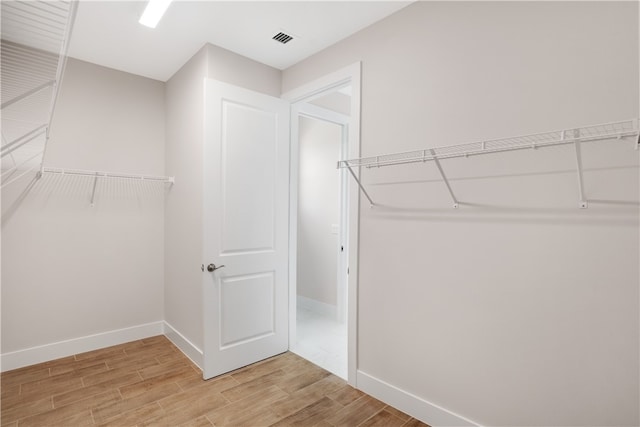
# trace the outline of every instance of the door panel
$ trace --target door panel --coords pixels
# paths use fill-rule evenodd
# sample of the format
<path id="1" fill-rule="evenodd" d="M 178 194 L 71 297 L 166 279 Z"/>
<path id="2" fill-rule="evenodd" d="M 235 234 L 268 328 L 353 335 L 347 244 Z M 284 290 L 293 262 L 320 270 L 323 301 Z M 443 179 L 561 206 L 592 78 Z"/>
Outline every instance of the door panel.
<path id="1" fill-rule="evenodd" d="M 226 266 L 213 272 L 204 271 L 204 378 L 210 378 L 288 350 L 288 203 L 289 169 L 289 104 L 283 100 L 212 80 L 206 81 L 204 169 L 204 234 L 203 245 L 204 263 Z"/>
<path id="2" fill-rule="evenodd" d="M 278 127 L 278 114 L 274 111 L 266 111 L 240 104 L 225 98 L 222 102 L 222 121 L 223 127 L 221 140 L 222 146 L 222 174 L 223 196 L 222 253 L 269 251 L 274 251 L 275 222 L 274 224 L 275 202 L 276 168 Z"/>
<path id="3" fill-rule="evenodd" d="M 221 310 L 220 335 L 220 346 L 224 349 L 250 341 L 264 338 L 275 333 L 275 324 L 274 301 L 275 297 L 274 272 L 264 272 L 266 273 L 228 277 L 224 277 L 221 281 L 219 300 L 223 303 Z M 247 316 L 243 309 L 248 305 L 254 309 L 250 316 Z"/>

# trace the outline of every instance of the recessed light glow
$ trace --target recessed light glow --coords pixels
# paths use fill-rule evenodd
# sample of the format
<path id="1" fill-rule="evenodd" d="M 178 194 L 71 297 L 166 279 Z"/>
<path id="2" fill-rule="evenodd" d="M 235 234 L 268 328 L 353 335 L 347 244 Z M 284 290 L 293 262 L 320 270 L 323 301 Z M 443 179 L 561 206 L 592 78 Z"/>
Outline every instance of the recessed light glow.
<path id="1" fill-rule="evenodd" d="M 155 28 L 167 9 L 170 4 L 172 0 L 149 0 L 147 6 L 140 19 L 139 22 L 141 24 L 151 28 Z"/>

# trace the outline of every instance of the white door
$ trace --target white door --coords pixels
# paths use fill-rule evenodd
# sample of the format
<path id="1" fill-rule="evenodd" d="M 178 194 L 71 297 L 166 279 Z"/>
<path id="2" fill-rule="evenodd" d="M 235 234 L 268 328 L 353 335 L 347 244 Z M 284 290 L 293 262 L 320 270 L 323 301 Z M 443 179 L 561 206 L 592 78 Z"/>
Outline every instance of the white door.
<path id="1" fill-rule="evenodd" d="M 205 86 L 204 195 L 204 234 L 203 239 L 204 273 L 204 379 L 210 378 L 283 352 L 288 349 L 288 198 L 289 176 L 289 103 L 283 100 L 213 80 L 207 80 Z"/>

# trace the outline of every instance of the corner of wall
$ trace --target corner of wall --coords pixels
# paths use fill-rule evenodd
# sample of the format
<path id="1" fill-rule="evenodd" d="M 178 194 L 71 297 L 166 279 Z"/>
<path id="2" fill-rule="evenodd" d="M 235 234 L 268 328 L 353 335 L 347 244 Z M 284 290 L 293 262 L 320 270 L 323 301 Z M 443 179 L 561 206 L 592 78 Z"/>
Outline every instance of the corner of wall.
<path id="1" fill-rule="evenodd" d="M 202 199 L 202 175 L 203 167 L 201 157 L 203 138 L 202 128 L 203 120 L 203 82 L 207 75 L 208 65 L 208 49 L 205 45 L 177 72 L 167 81 L 165 94 L 166 128 L 166 150 L 165 165 L 167 174 L 175 177 L 175 183 L 166 197 L 165 210 L 165 274 L 164 309 L 165 319 L 178 334 L 196 346 L 201 346 L 203 338 L 202 330 L 201 273 L 199 267 L 201 263 Z"/>
<path id="2" fill-rule="evenodd" d="M 207 73 L 208 77 L 227 83 L 273 96 L 279 97 L 281 93 L 282 77 L 282 71 L 275 68 L 240 55 L 215 45 L 210 44 L 206 44 L 208 66 Z"/>
<path id="3" fill-rule="evenodd" d="M 163 325 L 164 329 L 164 335 L 184 354 L 197 366 L 202 370 L 203 368 L 203 351 L 170 325 L 166 320 Z"/>

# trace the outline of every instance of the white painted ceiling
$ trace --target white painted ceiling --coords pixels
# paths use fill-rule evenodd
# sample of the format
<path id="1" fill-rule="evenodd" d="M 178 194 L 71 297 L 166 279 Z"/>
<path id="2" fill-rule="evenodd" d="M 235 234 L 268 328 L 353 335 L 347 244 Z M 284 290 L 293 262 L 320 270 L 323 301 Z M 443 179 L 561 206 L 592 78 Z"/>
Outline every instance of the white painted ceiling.
<path id="1" fill-rule="evenodd" d="M 69 48 L 69 56 L 104 66 L 163 81 L 167 80 L 207 42 L 279 69 L 284 69 L 374 23 L 408 5 L 408 1 L 174 1 L 156 28 L 150 29 L 139 24 L 138 20 L 147 2 L 129 1 L 80 1 Z M 284 45 L 271 39 L 281 31 L 293 36 L 294 40 Z"/>

